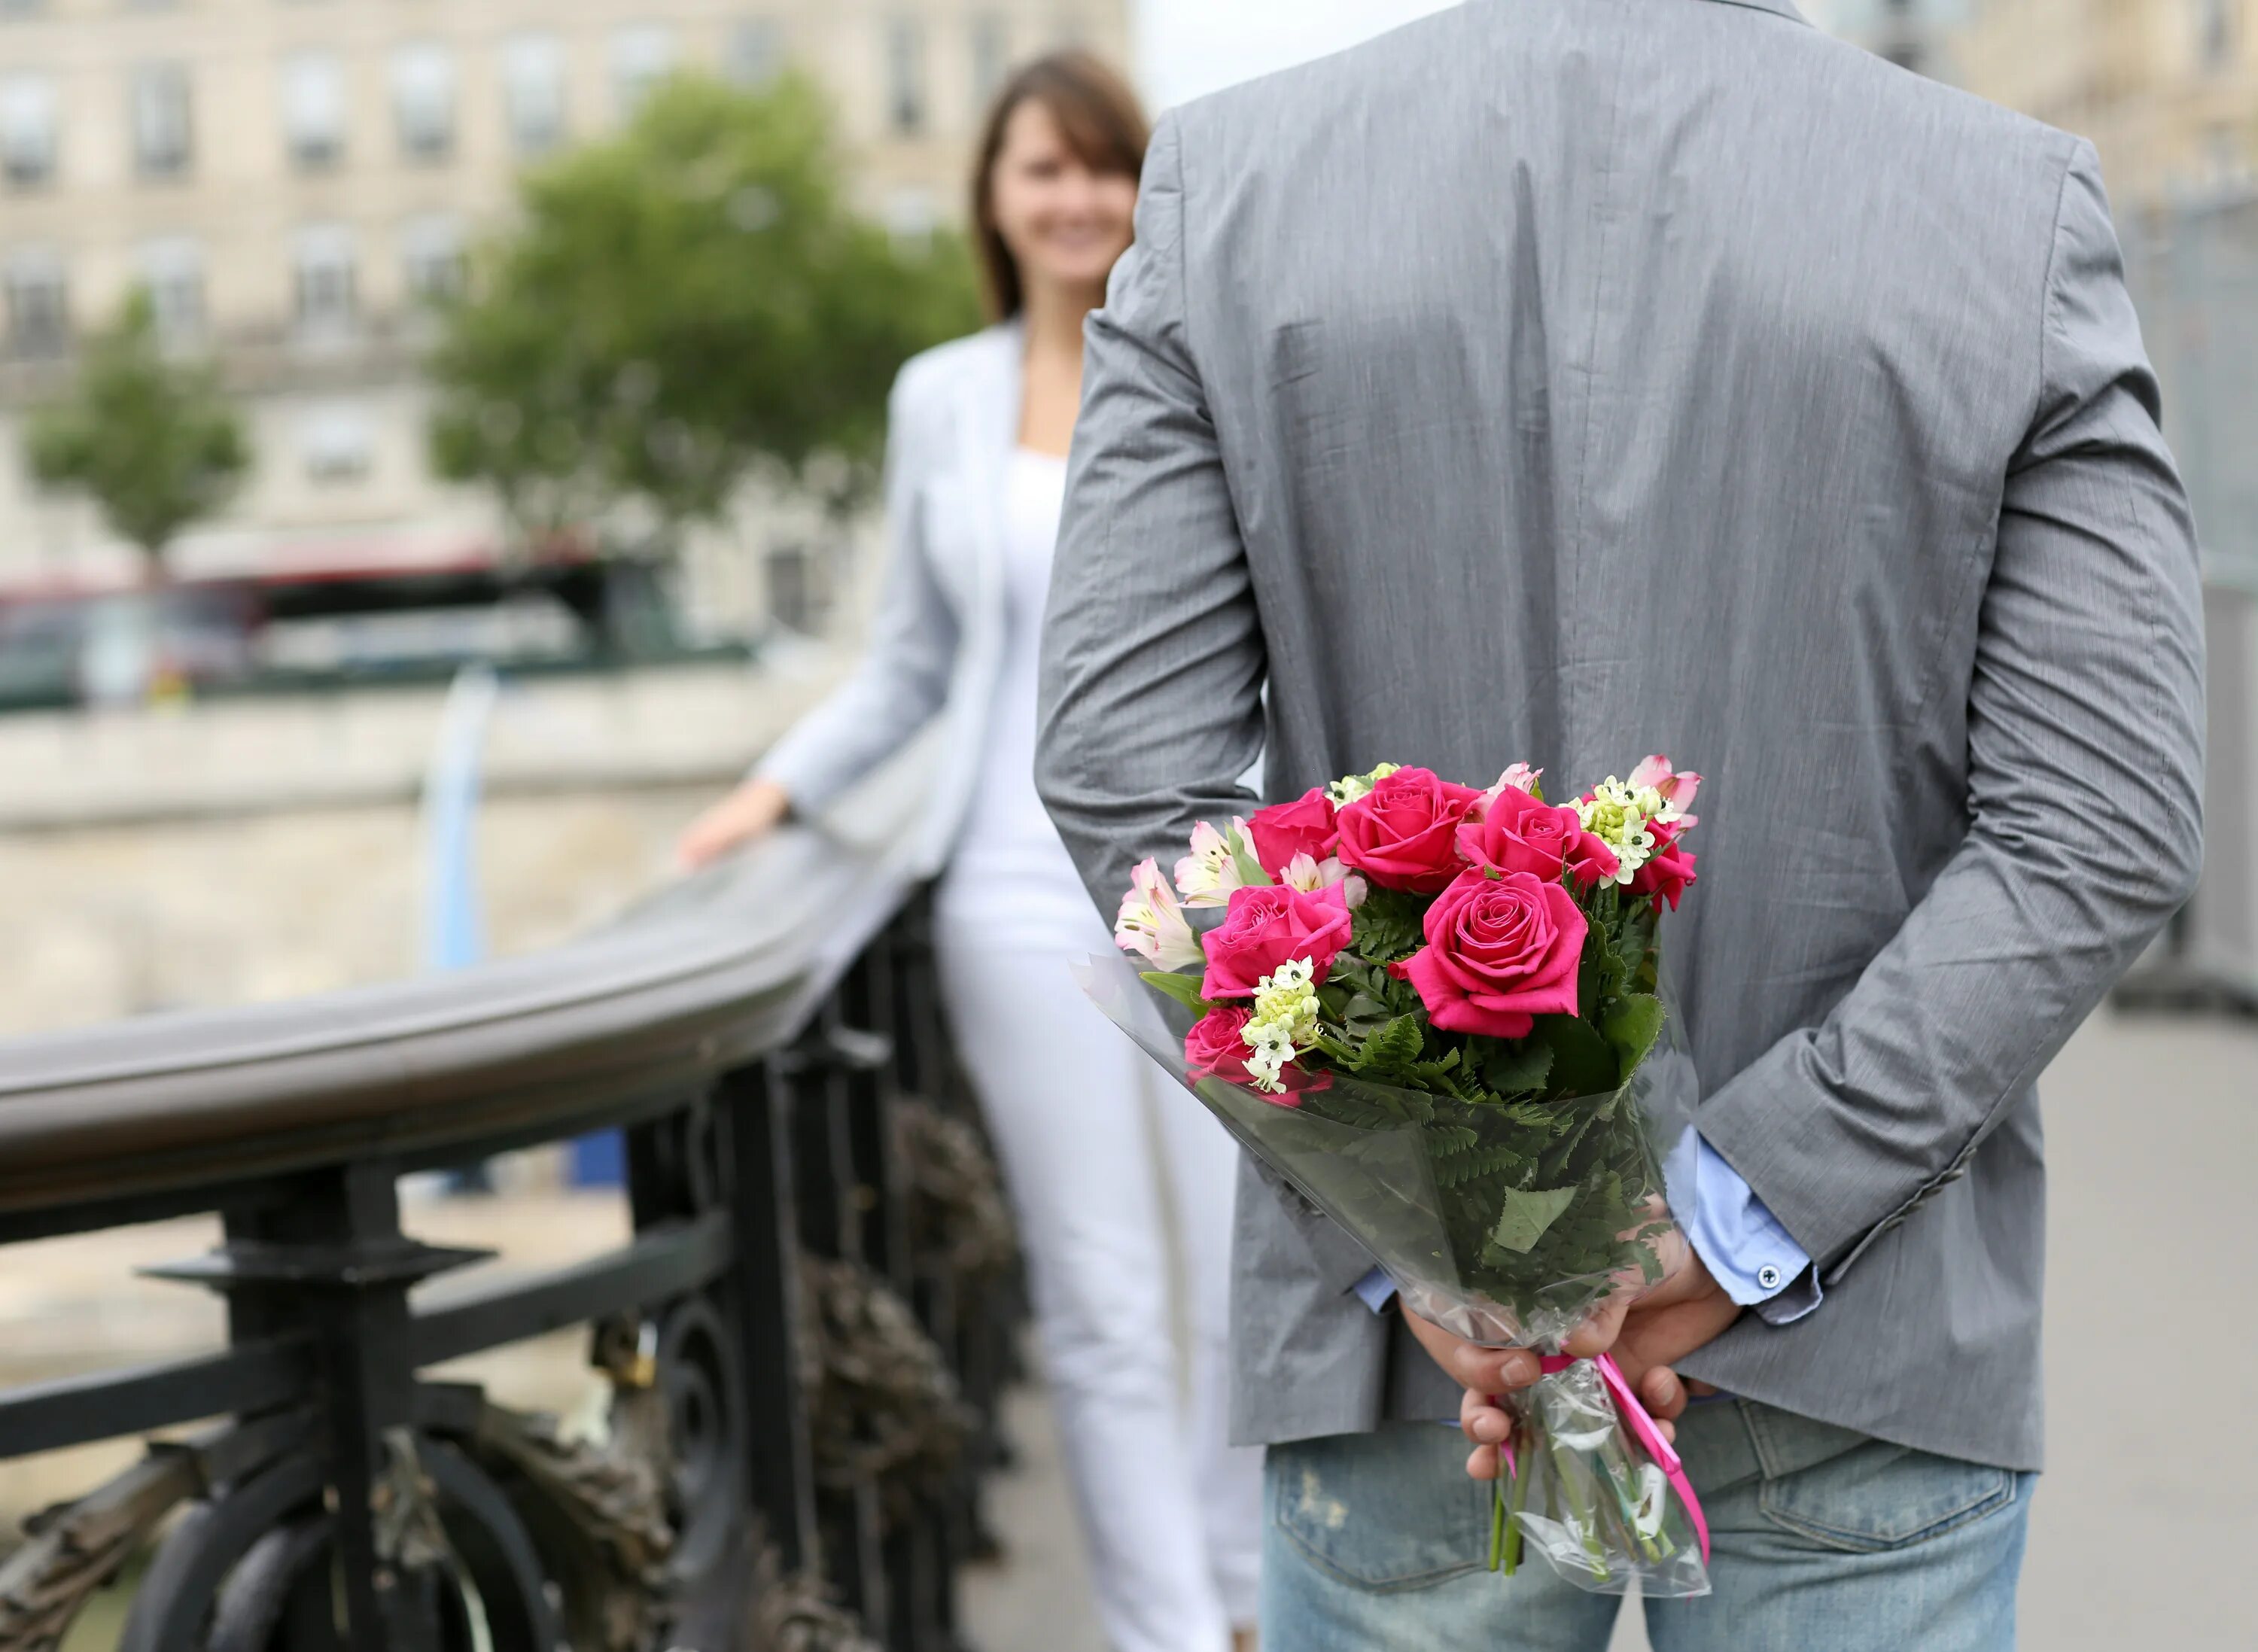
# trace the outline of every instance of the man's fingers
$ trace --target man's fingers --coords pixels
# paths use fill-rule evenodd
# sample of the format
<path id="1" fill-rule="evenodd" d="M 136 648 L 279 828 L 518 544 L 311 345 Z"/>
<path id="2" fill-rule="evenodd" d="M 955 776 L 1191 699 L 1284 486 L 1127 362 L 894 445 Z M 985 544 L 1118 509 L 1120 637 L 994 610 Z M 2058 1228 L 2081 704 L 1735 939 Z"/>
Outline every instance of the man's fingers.
<path id="1" fill-rule="evenodd" d="M 1509 1438 L 1512 1431 L 1512 1419 L 1491 1396 L 1469 1389 L 1462 1394 L 1460 1422 L 1461 1431 L 1471 1445 L 1501 1444 Z"/>
<path id="2" fill-rule="evenodd" d="M 1530 1386 L 1538 1379 L 1542 1370 L 1537 1355 L 1526 1350 L 1495 1350 L 1471 1343 L 1415 1314 L 1406 1313 L 1405 1324 L 1457 1386 L 1496 1395 Z"/>
<path id="3" fill-rule="evenodd" d="M 1639 1399 L 1650 1414 L 1658 1421 L 1666 1422 L 1681 1414 L 1686 1405 L 1688 1397 L 1686 1386 L 1668 1366 L 1656 1366 L 1646 1372 L 1639 1380 L 1637 1389 Z"/>
<path id="4" fill-rule="evenodd" d="M 1466 1459 L 1466 1471 L 1470 1477 L 1478 1480 L 1488 1481 L 1496 1479 L 1501 1472 L 1500 1453 L 1495 1446 L 1476 1446 Z"/>
<path id="5" fill-rule="evenodd" d="M 1634 1292 L 1619 1287 L 1599 1303 L 1563 1344 L 1563 1352 L 1574 1358 L 1593 1358 L 1613 1349 L 1634 1300 Z"/>

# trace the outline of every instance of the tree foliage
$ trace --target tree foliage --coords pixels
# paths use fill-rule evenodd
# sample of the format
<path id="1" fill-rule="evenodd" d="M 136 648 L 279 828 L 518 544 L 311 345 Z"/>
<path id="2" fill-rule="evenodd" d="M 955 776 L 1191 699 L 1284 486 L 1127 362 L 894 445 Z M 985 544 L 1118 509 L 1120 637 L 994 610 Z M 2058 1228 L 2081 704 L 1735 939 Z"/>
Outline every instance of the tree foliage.
<path id="1" fill-rule="evenodd" d="M 974 325 L 977 312 L 968 259 L 952 239 L 906 249 L 850 209 L 825 104 L 809 82 L 791 76 L 755 95 L 701 78 L 681 78 L 657 90 L 621 137 L 579 149 L 524 181 L 515 226 L 481 252 L 468 294 L 446 308 L 430 367 L 440 394 L 430 434 L 437 468 L 451 478 L 487 483 L 521 528 L 535 531 L 596 520 L 617 504 L 639 504 L 667 525 L 720 515 L 742 482 L 756 472 L 817 488 L 841 507 L 865 493 L 876 474 L 890 379 L 909 354 Z"/>
<path id="2" fill-rule="evenodd" d="M 140 549 L 158 572 L 165 549 L 183 529 L 223 510 L 248 466 L 250 455 L 240 417 L 209 367 L 170 362 L 161 350 L 148 297 L 137 290 L 112 325 L 87 342 L 73 385 L 60 400 L 35 410 L 26 430 L 27 456 L 33 475 L 45 485 L 82 490 L 95 500 L 112 529 Z"/>

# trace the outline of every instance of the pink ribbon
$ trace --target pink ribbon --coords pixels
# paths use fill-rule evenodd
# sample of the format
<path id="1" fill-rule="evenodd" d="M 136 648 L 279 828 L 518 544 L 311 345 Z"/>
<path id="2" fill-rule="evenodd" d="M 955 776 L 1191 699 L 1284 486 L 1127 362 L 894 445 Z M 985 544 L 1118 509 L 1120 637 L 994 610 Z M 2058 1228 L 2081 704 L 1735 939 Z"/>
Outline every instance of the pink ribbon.
<path id="1" fill-rule="evenodd" d="M 1710 1536 L 1704 1513 L 1679 1457 L 1638 1400 L 1630 1383 L 1611 1354 L 1602 1354 L 1594 1361 L 1624 1424 L 1646 1453 L 1662 1468 L 1668 1482 L 1678 1493 L 1696 1531 L 1705 1564 L 1710 1559 Z M 1540 1368 L 1549 1376 L 1580 1362 L 1566 1356 L 1544 1356 Z M 1507 1455 L 1508 1464 L 1518 1472 L 1509 1445 Z"/>

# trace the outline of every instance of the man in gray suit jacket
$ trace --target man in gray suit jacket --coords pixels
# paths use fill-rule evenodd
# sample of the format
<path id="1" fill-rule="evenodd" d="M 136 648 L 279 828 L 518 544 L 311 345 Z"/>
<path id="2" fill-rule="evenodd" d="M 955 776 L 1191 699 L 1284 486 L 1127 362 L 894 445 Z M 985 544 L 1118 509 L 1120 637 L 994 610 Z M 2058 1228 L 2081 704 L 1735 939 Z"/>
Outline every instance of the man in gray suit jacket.
<path id="1" fill-rule="evenodd" d="M 1155 135 L 1133 249 L 1090 326 L 1086 390 L 1048 620 L 1039 783 L 1096 897 L 1111 907 L 1137 859 L 1176 854 L 1192 823 L 1250 811 L 1233 782 L 1266 743 L 1274 798 L 1389 760 L 1480 783 L 1517 759 L 1587 781 L 1660 749 L 1705 774 L 1701 882 L 1665 933 L 1705 1092 L 1697 1125 L 1742 1230 L 1774 1233 L 1790 1268 L 1707 1252 L 1673 1286 L 1675 1310 L 1633 1309 L 1624 1345 L 1724 1391 L 1684 1414 L 1680 1440 L 1716 1529 L 1715 1598 L 1650 1611 L 1660 1648 L 1995 1649 L 2013 1643 L 2013 1584 L 2041 1441 L 2039 1368 L 2043 1182 L 2034 1076 L 2190 891 L 2199 862 L 2200 605 L 2195 545 L 2089 145 L 1824 39 L 1784 0 L 1476 0 L 1347 53 L 1181 109 Z M 1482 1502 L 1435 1420 L 1526 1370 L 1370 1310 L 1354 1289 L 1370 1265 L 1356 1245 L 1252 1170 L 1239 1188 L 1237 1436 L 1273 1448 L 1266 1613 L 1274 1652 L 1367 1646 L 1601 1648 L 1613 1604 L 1526 1570 L 1509 1585 L 1488 1575 Z"/>

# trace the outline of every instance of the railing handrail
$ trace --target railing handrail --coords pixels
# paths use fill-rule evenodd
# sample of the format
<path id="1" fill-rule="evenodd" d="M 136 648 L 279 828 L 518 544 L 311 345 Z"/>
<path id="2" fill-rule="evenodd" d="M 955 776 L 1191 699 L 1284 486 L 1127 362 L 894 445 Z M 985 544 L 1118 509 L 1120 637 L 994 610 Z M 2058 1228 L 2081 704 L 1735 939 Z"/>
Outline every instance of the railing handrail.
<path id="1" fill-rule="evenodd" d="M 789 1041 L 862 947 L 898 908 L 910 884 L 893 855 L 813 828 L 792 827 L 736 861 L 694 876 L 604 931 L 539 953 L 457 972 L 247 1007 L 177 1011 L 0 1042 L 0 1214 L 165 1192 L 340 1162 L 380 1145 L 394 1154 L 567 1124 Z"/>

